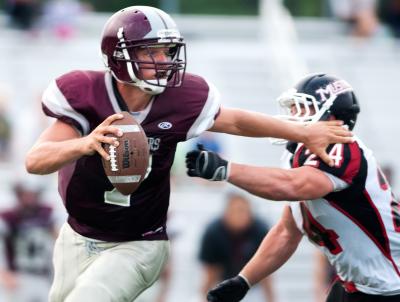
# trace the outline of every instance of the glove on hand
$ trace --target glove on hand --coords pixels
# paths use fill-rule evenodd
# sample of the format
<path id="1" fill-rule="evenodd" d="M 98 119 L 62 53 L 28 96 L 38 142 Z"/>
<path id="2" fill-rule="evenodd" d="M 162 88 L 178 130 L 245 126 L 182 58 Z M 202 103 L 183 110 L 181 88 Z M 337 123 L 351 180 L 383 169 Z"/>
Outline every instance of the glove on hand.
<path id="1" fill-rule="evenodd" d="M 210 302 L 237 302 L 243 299 L 246 294 L 250 288 L 248 284 L 243 277 L 239 275 L 235 277 L 224 281 L 219 284 L 214 288 L 208 292 L 207 299 Z"/>
<path id="2" fill-rule="evenodd" d="M 217 153 L 204 149 L 203 145 L 197 144 L 198 149 L 191 151 L 186 154 L 186 160 L 187 174 L 192 177 L 201 177 L 213 181 L 223 181 L 227 180 L 229 175 L 228 171 L 229 167 L 229 163 L 225 160 L 220 157 Z"/>

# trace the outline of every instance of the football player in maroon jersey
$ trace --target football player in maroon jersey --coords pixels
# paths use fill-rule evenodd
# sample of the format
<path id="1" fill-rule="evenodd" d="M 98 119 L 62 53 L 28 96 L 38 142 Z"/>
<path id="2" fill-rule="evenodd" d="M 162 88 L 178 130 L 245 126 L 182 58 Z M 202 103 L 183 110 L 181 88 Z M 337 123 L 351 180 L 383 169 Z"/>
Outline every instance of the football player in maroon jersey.
<path id="1" fill-rule="evenodd" d="M 218 90 L 206 79 L 193 74 L 185 73 L 186 63 L 185 42 L 171 17 L 159 9 L 143 6 L 132 6 L 117 12 L 107 22 L 102 33 L 101 50 L 107 71 L 72 71 L 54 80 L 43 94 L 43 109 L 46 115 L 56 118 L 54 124 L 44 131 L 26 157 L 26 168 L 30 173 L 45 174 L 59 171 L 59 191 L 68 212 L 68 221 L 62 229 L 54 251 L 55 275 L 49 301 L 132 301 L 144 290 L 156 281 L 168 255 L 169 245 L 165 227 L 170 191 L 170 171 L 177 143 L 197 136 L 206 130 L 253 137 L 280 137 L 295 141 L 302 141 L 314 152 L 330 162 L 324 148 L 330 143 L 351 141 L 350 133 L 341 127 L 341 122 L 335 121 L 317 126 L 298 126 L 260 114 L 220 106 Z M 104 172 L 100 158 L 110 159 L 102 147 L 102 143 L 118 145 L 119 130 L 109 124 L 121 117 L 120 111 L 128 111 L 140 122 L 148 138 L 151 151 L 151 171 L 138 189 L 128 198 L 114 189 Z"/>
<path id="2" fill-rule="evenodd" d="M 346 144 L 333 144 L 328 147 L 329 156 L 334 160 L 334 166 L 329 166 L 302 144 L 288 143 L 287 169 L 257 167 L 234 163 L 229 163 L 215 153 L 200 149 L 187 153 L 188 174 L 212 180 L 225 180 L 255 195 L 272 200 L 301 201 L 291 203 L 286 207 L 280 220 L 265 237 L 258 250 L 237 276 L 222 282 L 208 293 L 208 302 L 238 302 L 245 296 L 250 287 L 272 273 L 284 264 L 295 251 L 304 233 L 324 253 L 337 272 L 338 282 L 333 286 L 326 302 L 391 302 L 400 301 L 400 224 L 399 205 L 371 150 L 370 151 L 357 137 L 354 142 Z M 352 88 L 346 81 L 327 74 L 316 74 L 305 77 L 297 85 L 279 98 L 279 102 L 289 113 L 280 117 L 296 121 L 311 123 L 321 120 L 342 119 L 349 129 L 353 129 L 360 109 Z"/>
<path id="3" fill-rule="evenodd" d="M 10 302 L 39 301 L 46 301 L 51 282 L 52 272 L 53 272 L 50 260 L 57 232 L 55 215 L 53 209 L 43 203 L 41 197 L 42 190 L 41 186 L 30 178 L 23 178 L 14 185 L 14 191 L 16 199 L 16 205 L 0 212 L 0 283 L 3 289 L 1 297 Z"/>

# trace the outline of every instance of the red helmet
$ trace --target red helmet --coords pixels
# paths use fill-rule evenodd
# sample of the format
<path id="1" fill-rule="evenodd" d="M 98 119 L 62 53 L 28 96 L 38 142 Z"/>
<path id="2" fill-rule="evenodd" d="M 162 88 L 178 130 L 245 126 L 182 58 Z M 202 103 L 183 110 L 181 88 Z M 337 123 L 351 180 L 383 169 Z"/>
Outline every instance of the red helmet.
<path id="1" fill-rule="evenodd" d="M 121 10 L 112 15 L 105 25 L 102 35 L 101 49 L 104 62 L 106 66 L 118 81 L 134 85 L 146 92 L 152 94 L 158 94 L 164 91 L 165 87 L 179 87 L 183 81 L 186 65 L 186 55 L 185 42 L 172 18 L 166 13 L 156 8 L 147 6 L 132 6 Z M 162 47 L 168 49 L 168 62 L 158 62 L 154 59 L 151 49 L 156 47 Z M 155 79 L 147 80 L 143 78 L 142 73 L 144 69 L 150 69 L 155 70 Z M 147 57 L 151 59 L 145 61 L 138 58 L 137 53 L 139 49 L 147 50 Z"/>

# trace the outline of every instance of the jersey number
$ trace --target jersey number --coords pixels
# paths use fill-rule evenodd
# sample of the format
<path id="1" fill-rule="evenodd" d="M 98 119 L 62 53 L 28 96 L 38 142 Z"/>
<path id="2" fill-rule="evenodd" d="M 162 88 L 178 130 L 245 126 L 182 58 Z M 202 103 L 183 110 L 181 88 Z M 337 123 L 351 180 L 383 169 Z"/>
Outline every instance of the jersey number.
<path id="1" fill-rule="evenodd" d="M 302 210 L 304 225 L 304 229 L 308 236 L 310 240 L 317 244 L 317 245 L 325 247 L 329 250 L 331 254 L 336 255 L 342 252 L 342 248 L 337 240 L 339 237 L 335 231 L 331 229 L 325 229 L 321 224 L 316 221 L 304 206 L 301 206 Z"/>
<path id="2" fill-rule="evenodd" d="M 343 161 L 343 144 L 335 144 L 331 150 L 328 155 L 330 158 L 334 160 L 334 165 L 335 167 L 339 167 L 342 165 Z M 309 154 L 311 153 L 308 149 L 305 151 L 305 155 L 309 155 L 305 161 L 304 164 L 305 165 L 311 166 L 318 167 L 319 163 L 319 161 L 315 159 L 318 157 L 314 154 Z"/>
<path id="3" fill-rule="evenodd" d="M 104 202 L 108 204 L 111 204 L 119 206 L 128 207 L 130 206 L 131 196 L 132 195 L 125 195 L 121 194 L 118 190 L 114 188 L 112 191 L 105 191 L 104 194 Z M 145 174 L 144 179 L 146 179 L 151 172 L 152 168 L 152 157 L 150 154 L 149 160 L 149 164 Z"/>

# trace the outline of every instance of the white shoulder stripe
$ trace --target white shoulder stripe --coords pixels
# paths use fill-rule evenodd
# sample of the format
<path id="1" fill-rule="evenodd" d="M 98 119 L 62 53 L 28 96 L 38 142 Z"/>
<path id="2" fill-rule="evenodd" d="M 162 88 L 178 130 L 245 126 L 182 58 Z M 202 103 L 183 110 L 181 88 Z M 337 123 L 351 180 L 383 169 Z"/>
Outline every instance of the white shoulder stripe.
<path id="1" fill-rule="evenodd" d="M 220 94 L 216 87 L 211 83 L 207 81 L 209 87 L 209 91 L 207 100 L 204 106 L 202 111 L 193 124 L 189 130 L 187 134 L 187 139 L 199 136 L 201 134 L 212 127 L 214 123 L 214 118 L 218 111 L 220 107 Z"/>
<path id="2" fill-rule="evenodd" d="M 107 92 L 112 106 L 115 113 L 118 113 L 122 111 L 118 104 L 116 97 L 113 90 L 112 83 L 112 76 L 110 72 L 106 72 L 105 74 L 105 78 L 104 79 Z"/>
<path id="3" fill-rule="evenodd" d="M 89 130 L 89 123 L 85 117 L 81 114 L 74 110 L 60 90 L 57 85 L 55 80 L 50 83 L 48 88 L 44 92 L 42 99 L 43 104 L 52 112 L 57 115 L 64 116 L 68 117 L 78 122 L 82 128 L 84 133 L 82 134 L 84 135 L 88 134 Z"/>

